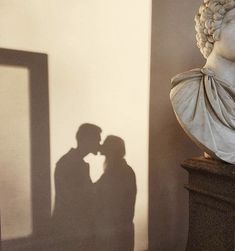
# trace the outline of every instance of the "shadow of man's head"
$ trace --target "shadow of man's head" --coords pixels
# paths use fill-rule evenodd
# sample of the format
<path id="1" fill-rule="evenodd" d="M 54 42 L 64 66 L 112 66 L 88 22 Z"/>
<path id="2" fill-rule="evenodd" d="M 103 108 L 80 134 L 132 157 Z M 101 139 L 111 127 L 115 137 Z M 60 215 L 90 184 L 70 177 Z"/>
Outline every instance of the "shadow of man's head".
<path id="1" fill-rule="evenodd" d="M 101 128 L 96 125 L 87 123 L 80 125 L 76 134 L 77 146 L 80 152 L 84 155 L 91 153 L 95 154 L 99 151 L 101 138 L 101 132 L 102 132 Z"/>
<path id="2" fill-rule="evenodd" d="M 118 136 L 110 135 L 103 141 L 105 142 L 101 145 L 100 150 L 101 154 L 105 156 L 108 160 L 116 160 L 124 158 L 124 157 L 126 153 L 124 140 Z"/>

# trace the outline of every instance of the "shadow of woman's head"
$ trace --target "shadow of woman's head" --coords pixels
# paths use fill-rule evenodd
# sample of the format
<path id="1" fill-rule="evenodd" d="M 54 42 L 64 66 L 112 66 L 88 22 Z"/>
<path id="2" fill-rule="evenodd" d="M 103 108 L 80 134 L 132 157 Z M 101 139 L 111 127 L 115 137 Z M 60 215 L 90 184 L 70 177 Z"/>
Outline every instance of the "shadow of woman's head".
<path id="1" fill-rule="evenodd" d="M 121 138 L 117 136 L 111 135 L 109 135 L 104 141 L 100 148 L 100 153 L 105 156 L 107 160 L 116 160 L 124 158 L 124 157 L 126 153 L 124 140 Z"/>

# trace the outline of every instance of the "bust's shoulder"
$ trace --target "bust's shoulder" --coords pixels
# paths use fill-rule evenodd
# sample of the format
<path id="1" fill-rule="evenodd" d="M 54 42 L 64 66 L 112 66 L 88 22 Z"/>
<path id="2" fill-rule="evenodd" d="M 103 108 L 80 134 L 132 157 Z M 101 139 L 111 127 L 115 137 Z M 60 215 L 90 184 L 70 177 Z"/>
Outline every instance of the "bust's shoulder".
<path id="1" fill-rule="evenodd" d="M 172 78 L 171 82 L 172 86 L 170 94 L 170 98 L 172 102 L 173 103 L 178 102 L 182 103 L 182 100 L 189 99 L 193 99 L 197 97 L 198 91 L 200 87 L 201 81 L 203 78 L 204 74 L 201 69 L 192 69 L 192 70 L 185 72 L 179 74 Z"/>
<path id="2" fill-rule="evenodd" d="M 195 69 L 194 69 L 180 73 L 174 76 L 171 80 L 172 88 L 173 88 L 179 84 L 181 83 L 185 83 L 189 81 L 192 82 L 198 82 L 202 78 L 204 74 L 202 69 L 198 68 L 197 68 Z"/>

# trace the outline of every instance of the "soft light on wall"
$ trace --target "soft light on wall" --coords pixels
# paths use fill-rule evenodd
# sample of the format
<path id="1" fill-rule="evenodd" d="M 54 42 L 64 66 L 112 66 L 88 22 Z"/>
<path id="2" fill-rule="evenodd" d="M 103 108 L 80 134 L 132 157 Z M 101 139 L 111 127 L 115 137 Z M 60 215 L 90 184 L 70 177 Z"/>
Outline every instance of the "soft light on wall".
<path id="1" fill-rule="evenodd" d="M 75 134 L 79 125 L 85 122 L 89 122 L 99 125 L 103 131 L 103 139 L 107 135 L 112 134 L 120 136 L 126 142 L 127 154 L 126 159 L 136 173 L 138 189 L 135 220 L 136 228 L 136 251 L 147 249 L 148 185 L 148 140 L 149 84 L 150 46 L 151 16 L 151 0 L 123 0 L 119 1 L 109 0 L 81 1 L 73 0 L 68 2 L 64 0 L 38 1 L 32 1 L 2 0 L 0 6 L 1 47 L 42 52 L 48 53 L 49 59 L 50 123 L 51 139 L 51 170 L 53 175 L 55 165 L 59 158 L 75 145 Z M 52 174 L 52 193 L 54 191 Z"/>
<path id="2" fill-rule="evenodd" d="M 30 182 L 30 129 L 29 106 L 29 88 L 28 73 L 27 69 L 21 68 L 1 66 L 0 69 L 0 103 L 1 107 L 0 116 L 1 120 L 0 131 L 0 150 L 1 154 L 0 165 L 0 199 L 1 211 L 2 239 L 4 240 L 12 238 L 17 238 L 29 235 L 32 231 L 32 222 Z"/>

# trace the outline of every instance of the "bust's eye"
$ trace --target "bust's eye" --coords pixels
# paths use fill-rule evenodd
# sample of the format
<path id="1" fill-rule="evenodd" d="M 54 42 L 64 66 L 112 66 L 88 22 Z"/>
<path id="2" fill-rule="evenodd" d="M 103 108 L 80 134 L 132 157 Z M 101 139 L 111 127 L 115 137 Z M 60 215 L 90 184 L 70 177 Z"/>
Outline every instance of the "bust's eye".
<path id="1" fill-rule="evenodd" d="M 226 22 L 227 23 L 234 23 L 235 21 L 235 15 L 225 18 Z M 226 20 L 226 19 L 227 19 L 228 20 Z"/>
<path id="2" fill-rule="evenodd" d="M 228 22 L 227 24 L 234 26 L 235 24 L 235 20 L 234 19 L 229 21 Z"/>
<path id="3" fill-rule="evenodd" d="M 226 19 L 225 24 L 230 24 L 234 25 L 235 23 L 235 19 L 229 19 L 231 20 L 227 20 Z"/>

